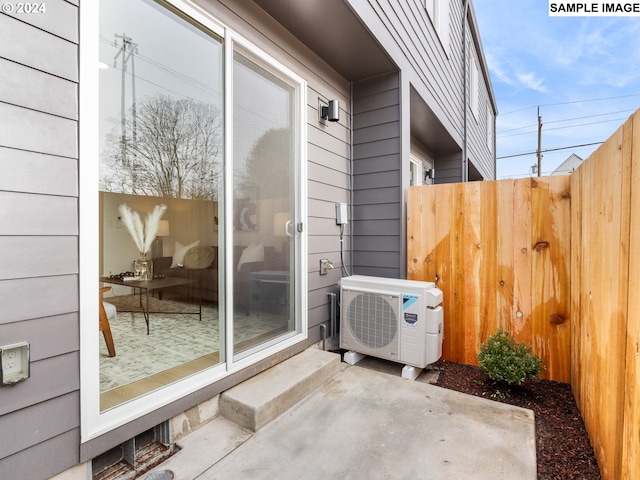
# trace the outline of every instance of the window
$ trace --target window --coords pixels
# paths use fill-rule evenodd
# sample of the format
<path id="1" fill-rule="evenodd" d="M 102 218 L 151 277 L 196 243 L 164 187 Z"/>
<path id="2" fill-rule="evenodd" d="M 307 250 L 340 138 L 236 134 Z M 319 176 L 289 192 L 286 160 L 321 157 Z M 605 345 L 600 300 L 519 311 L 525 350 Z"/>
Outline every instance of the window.
<path id="1" fill-rule="evenodd" d="M 295 87 L 276 74 L 266 65 L 245 49 L 236 48 L 233 55 L 233 195 L 233 248 L 238 251 L 239 245 L 248 247 L 235 253 L 239 259 L 235 264 L 233 291 L 234 303 L 239 310 L 233 330 L 234 352 L 242 359 L 254 346 L 293 332 L 295 327 L 293 301 L 295 243 L 291 241 L 292 228 L 295 211 L 294 181 L 296 169 L 296 128 L 297 108 Z"/>
<path id="2" fill-rule="evenodd" d="M 479 111 L 479 76 L 478 65 L 475 52 L 473 48 L 473 45 L 470 41 L 468 46 L 469 56 L 469 97 L 469 106 L 477 122 L 478 121 Z"/>
<path id="3" fill-rule="evenodd" d="M 493 139 L 493 111 L 489 102 L 487 102 L 486 115 L 486 135 L 487 145 L 489 149 L 490 153 L 493 153 L 494 144 Z"/>
<path id="4" fill-rule="evenodd" d="M 449 0 L 425 0 L 425 8 L 430 19 L 445 49 L 445 51 L 448 55 L 449 49 Z"/>
<path id="5" fill-rule="evenodd" d="M 303 79 L 207 15 L 180 1 L 114 0 L 89 4 L 81 13 L 81 87 L 81 156 L 84 160 L 80 175 L 81 209 L 81 326 L 83 442 L 195 391 L 306 338 L 305 277 L 298 272 L 306 266 L 302 226 L 304 217 L 306 88 Z M 99 304 L 107 303 L 115 352 L 110 352 L 97 327 L 97 305 L 82 298 L 96 298 L 101 286 L 108 287 Z M 157 233 L 137 240 L 140 231 L 150 230 Z M 149 212 L 158 212 L 158 218 L 147 220 Z M 96 45 L 97 59 L 89 45 Z"/>
<path id="6" fill-rule="evenodd" d="M 425 9 L 426 9 L 429 16 L 435 24 L 437 19 L 436 14 L 436 12 L 438 0 L 425 0 Z"/>

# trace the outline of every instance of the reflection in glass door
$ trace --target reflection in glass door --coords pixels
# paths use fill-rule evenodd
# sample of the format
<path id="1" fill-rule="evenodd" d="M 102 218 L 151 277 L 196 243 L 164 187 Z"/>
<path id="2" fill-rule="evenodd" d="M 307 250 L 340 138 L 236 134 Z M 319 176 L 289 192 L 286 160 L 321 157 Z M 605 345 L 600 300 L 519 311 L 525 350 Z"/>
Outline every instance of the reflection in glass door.
<path id="1" fill-rule="evenodd" d="M 294 87 L 259 63 L 247 53 L 236 50 L 234 54 L 233 73 L 233 227 L 234 277 L 233 292 L 234 302 L 233 339 L 235 353 L 240 355 L 259 346 L 269 345 L 277 338 L 294 331 L 294 266 L 295 170 L 295 146 L 298 107 Z"/>
<path id="2" fill-rule="evenodd" d="M 110 313 L 108 320 L 116 351 L 109 351 L 101 338 L 99 355 L 101 412 L 224 362 L 224 334 L 219 313 L 218 262 L 221 253 L 217 221 L 222 201 L 223 143 L 223 39 L 188 21 L 161 5 L 144 0 L 100 1 L 100 97 L 99 106 L 100 140 L 100 272 L 106 290 L 103 299 Z M 156 240 L 148 247 L 132 239 L 120 210 L 123 203 L 140 216 L 144 226 L 146 215 L 160 205 L 166 206 Z M 132 261 L 140 258 L 142 249 L 153 263 L 155 276 L 134 289 Z"/>

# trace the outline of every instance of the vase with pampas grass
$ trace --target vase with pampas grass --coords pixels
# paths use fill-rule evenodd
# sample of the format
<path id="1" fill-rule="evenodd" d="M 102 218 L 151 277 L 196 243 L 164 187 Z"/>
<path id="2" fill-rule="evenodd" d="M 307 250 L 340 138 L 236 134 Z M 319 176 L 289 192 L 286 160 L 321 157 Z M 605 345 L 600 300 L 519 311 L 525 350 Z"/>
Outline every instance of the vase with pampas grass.
<path id="1" fill-rule="evenodd" d="M 120 218 L 127 228 L 128 232 L 136 245 L 140 253 L 140 257 L 134 261 L 134 268 L 135 276 L 140 280 L 145 281 L 149 281 L 153 279 L 153 264 L 152 260 L 148 259 L 147 255 L 156 236 L 160 220 L 167 208 L 165 205 L 156 205 L 152 211 L 147 216 L 145 220 L 144 227 L 138 213 L 134 211 L 126 204 L 119 205 Z"/>

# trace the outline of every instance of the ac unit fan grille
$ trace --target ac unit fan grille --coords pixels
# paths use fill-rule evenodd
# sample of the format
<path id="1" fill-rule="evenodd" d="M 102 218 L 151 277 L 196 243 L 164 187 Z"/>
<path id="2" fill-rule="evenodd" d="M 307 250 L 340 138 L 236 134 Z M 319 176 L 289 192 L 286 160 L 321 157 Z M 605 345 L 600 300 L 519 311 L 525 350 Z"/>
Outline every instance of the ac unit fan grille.
<path id="1" fill-rule="evenodd" d="M 398 323 L 397 315 L 390 301 L 393 297 L 376 293 L 364 292 L 356 292 L 348 304 L 347 317 L 352 334 L 364 345 L 374 349 L 386 347 L 396 339 Z"/>

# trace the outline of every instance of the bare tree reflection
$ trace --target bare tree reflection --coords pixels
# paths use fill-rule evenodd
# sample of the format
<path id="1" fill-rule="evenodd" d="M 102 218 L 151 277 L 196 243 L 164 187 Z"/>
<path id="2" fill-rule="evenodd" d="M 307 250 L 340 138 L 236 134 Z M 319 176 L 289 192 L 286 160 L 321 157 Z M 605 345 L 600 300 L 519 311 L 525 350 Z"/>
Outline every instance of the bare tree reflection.
<path id="1" fill-rule="evenodd" d="M 106 148 L 103 157 L 104 167 L 101 176 L 100 189 L 104 191 L 162 197 L 211 200 L 218 200 L 222 169 L 222 114 L 217 106 L 189 99 L 178 99 L 167 95 L 157 94 L 143 98 L 135 104 L 135 117 L 131 107 L 126 119 L 126 131 L 130 132 L 124 139 L 115 131 L 108 135 Z"/>

